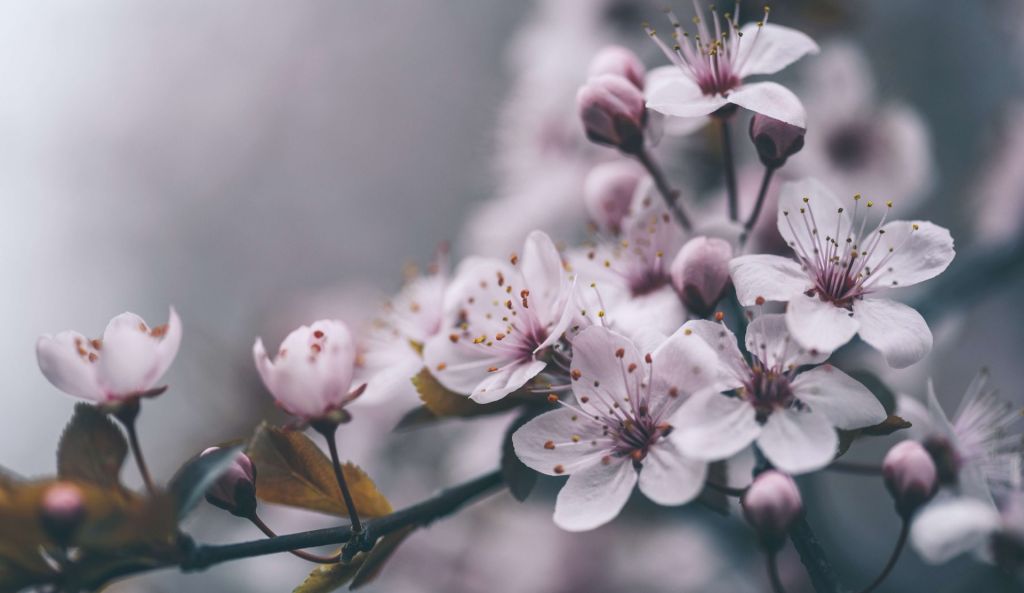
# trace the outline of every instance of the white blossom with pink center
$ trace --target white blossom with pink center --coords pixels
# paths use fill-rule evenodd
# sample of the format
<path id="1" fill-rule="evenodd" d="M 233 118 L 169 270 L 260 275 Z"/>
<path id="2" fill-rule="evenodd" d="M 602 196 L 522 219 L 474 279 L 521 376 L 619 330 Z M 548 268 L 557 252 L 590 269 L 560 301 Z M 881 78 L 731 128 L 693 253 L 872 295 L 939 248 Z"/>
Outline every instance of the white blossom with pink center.
<path id="1" fill-rule="evenodd" d="M 139 315 L 127 312 L 112 318 L 100 339 L 88 339 L 78 332 L 68 330 L 59 333 L 55 336 L 45 335 L 39 338 L 36 346 L 37 360 L 42 373 L 54 386 L 68 394 L 100 403 L 115 403 L 145 395 L 152 392 L 175 358 L 182 338 L 181 321 L 172 306 L 167 324 L 151 328 Z"/>
<path id="2" fill-rule="evenodd" d="M 571 376 L 575 403 L 560 402 L 564 408 L 542 414 L 524 425 L 512 436 L 516 454 L 526 465 L 543 474 L 570 476 L 557 498 L 553 520 L 565 530 L 578 531 L 593 529 L 615 518 L 625 505 L 636 484 L 650 500 L 663 505 L 678 505 L 690 501 L 702 490 L 707 464 L 682 453 L 677 443 L 676 417 L 682 403 L 691 395 L 715 383 L 715 354 L 700 338 L 678 331 L 666 340 L 658 335 L 636 342 L 603 327 L 591 325 L 574 338 Z"/>
<path id="3" fill-rule="evenodd" d="M 458 268 L 445 296 L 445 317 L 441 331 L 427 342 L 424 352 L 426 366 L 442 385 L 455 392 L 468 395 L 479 404 L 493 402 L 521 388 L 545 369 L 555 346 L 560 344 L 573 319 L 574 305 L 575 275 L 566 270 L 557 248 L 546 233 L 535 231 L 527 237 L 521 256 L 513 255 L 509 261 L 475 257 L 467 258 Z"/>
<path id="4" fill-rule="evenodd" d="M 767 459 L 777 468 L 793 475 L 822 469 L 832 461 L 838 446 L 837 429 L 851 430 L 876 425 L 888 417 L 881 404 L 866 387 L 830 364 L 801 371 L 802 367 L 821 364 L 828 355 L 805 350 L 789 334 L 782 314 L 765 314 L 754 319 L 747 328 L 746 345 L 750 360 L 744 357 L 737 345 L 737 338 L 724 324 L 702 320 L 688 321 L 681 332 L 699 336 L 717 352 L 721 391 L 703 393 L 686 403 L 680 413 L 678 442 L 684 454 L 710 461 L 730 458 L 755 442 Z"/>
<path id="5" fill-rule="evenodd" d="M 692 118 L 707 116 L 729 105 L 735 105 L 802 128 L 806 127 L 806 113 L 800 101 L 788 88 L 773 82 L 744 83 L 748 76 L 774 74 L 807 54 L 819 52 L 817 44 L 808 36 L 794 29 L 767 23 L 769 10 L 766 6 L 762 21 L 739 26 L 739 9 L 721 16 L 712 6 L 710 23 L 702 19 L 702 12 L 694 0 L 696 33 L 691 37 L 673 13 L 667 12 L 673 28 L 671 46 L 660 39 L 654 29 L 647 26 L 646 31 L 673 64 L 650 71 L 646 84 L 647 107 L 669 116 Z"/>
<path id="6" fill-rule="evenodd" d="M 348 327 L 339 320 L 320 320 L 292 331 L 281 344 L 274 359 L 269 356 L 260 337 L 252 347 L 255 364 L 264 383 L 279 406 L 289 413 L 307 421 L 321 419 L 342 408 L 360 394 L 365 387 L 360 386 L 352 390 L 356 358 L 356 347 Z"/>
<path id="7" fill-rule="evenodd" d="M 956 255 L 949 230 L 926 221 L 886 221 L 893 204 L 878 205 L 857 195 L 843 202 L 817 181 L 809 178 L 781 187 L 777 223 L 780 234 L 796 254 L 796 259 L 761 254 L 736 257 L 729 266 L 740 303 L 747 307 L 769 301 L 788 302 L 785 321 L 793 337 L 805 348 L 828 354 L 857 336 L 881 352 L 890 366 L 901 369 L 919 361 L 931 351 L 932 333 L 922 316 L 913 308 L 886 297 L 889 290 L 918 284 L 943 272 Z M 879 221 L 869 225 L 870 214 L 877 209 L 885 210 Z"/>

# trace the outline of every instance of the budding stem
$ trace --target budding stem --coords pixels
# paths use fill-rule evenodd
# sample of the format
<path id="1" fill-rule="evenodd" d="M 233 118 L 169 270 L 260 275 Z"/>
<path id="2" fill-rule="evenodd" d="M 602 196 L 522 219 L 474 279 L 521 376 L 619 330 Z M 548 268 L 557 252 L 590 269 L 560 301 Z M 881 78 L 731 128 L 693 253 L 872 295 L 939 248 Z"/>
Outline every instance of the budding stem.
<path id="1" fill-rule="evenodd" d="M 120 405 L 113 415 L 124 427 L 128 437 L 129 445 L 148 493 L 155 494 L 155 487 L 140 447 L 136 426 L 136 421 L 142 406 L 137 398 Z"/>
<path id="2" fill-rule="evenodd" d="M 335 437 L 338 424 L 326 422 L 313 424 L 313 428 L 322 434 L 327 441 L 336 479 L 349 515 L 354 542 L 362 533 L 362 526 L 355 505 L 343 474 Z"/>
<path id="3" fill-rule="evenodd" d="M 740 238 L 740 245 L 742 246 L 748 238 L 759 217 L 767 195 L 767 191 L 773 175 L 777 168 L 775 167 L 766 166 L 759 191 L 753 211 L 744 226 L 744 231 Z"/>
<path id="4" fill-rule="evenodd" d="M 871 593 L 887 578 L 895 566 L 906 543 L 909 534 L 910 526 L 910 521 L 905 517 L 902 521 L 901 528 L 895 547 L 890 557 L 882 571 L 870 585 L 863 589 L 861 593 Z"/>
<path id="5" fill-rule="evenodd" d="M 825 468 L 826 469 L 848 473 L 867 475 L 881 475 L 882 471 L 880 466 L 862 463 L 845 461 L 835 461 Z"/>
<path id="6" fill-rule="evenodd" d="M 740 497 L 746 492 L 746 488 L 736 488 L 720 484 L 709 480 L 704 483 L 707 487 L 718 492 L 729 496 Z"/>
<path id="7" fill-rule="evenodd" d="M 636 157 L 651 176 L 658 191 L 662 196 L 666 204 L 684 230 L 691 231 L 691 223 L 678 199 L 680 192 L 671 187 L 663 171 L 646 148 L 642 148 L 634 153 Z"/>
<path id="8" fill-rule="evenodd" d="M 721 134 L 722 150 L 724 173 L 728 197 L 728 207 L 730 220 L 735 221 L 739 220 L 737 190 L 735 168 L 733 160 L 733 151 L 727 118 L 727 116 L 713 118 L 718 121 Z"/>
<path id="9" fill-rule="evenodd" d="M 772 551 L 767 554 L 767 562 L 768 572 L 772 588 L 775 593 L 786 593 L 780 578 L 777 559 L 778 554 L 777 551 Z"/>
<path id="10" fill-rule="evenodd" d="M 319 555 L 301 550 L 289 550 L 289 553 L 297 557 L 314 563 L 325 564 L 331 564 L 338 563 L 341 559 L 341 552 L 327 556 Z M 277 534 L 254 512 L 247 517 L 255 526 L 267 536 L 272 538 L 277 537 Z"/>

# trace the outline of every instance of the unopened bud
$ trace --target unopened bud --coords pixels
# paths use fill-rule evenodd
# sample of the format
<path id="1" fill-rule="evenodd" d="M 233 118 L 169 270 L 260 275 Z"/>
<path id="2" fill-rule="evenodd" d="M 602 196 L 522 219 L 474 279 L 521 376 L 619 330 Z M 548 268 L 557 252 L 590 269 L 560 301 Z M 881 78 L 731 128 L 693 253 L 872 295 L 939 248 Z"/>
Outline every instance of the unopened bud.
<path id="1" fill-rule="evenodd" d="M 227 470 L 223 472 L 206 494 L 206 498 L 209 503 L 241 517 L 249 517 L 254 513 L 257 505 L 255 494 L 255 483 L 256 475 L 255 468 L 250 459 L 245 453 L 239 452 Z M 205 450 L 200 456 L 204 456 L 218 450 L 218 447 L 212 447 Z"/>
<path id="2" fill-rule="evenodd" d="M 591 79 L 578 90 L 577 97 L 577 107 L 588 138 L 596 143 L 615 147 L 627 154 L 637 154 L 643 147 L 643 133 L 646 117 L 645 102 L 642 91 L 624 77 L 612 74 L 604 74 Z"/>
<path id="3" fill-rule="evenodd" d="M 897 511 L 904 517 L 908 517 L 934 496 L 938 485 L 938 471 L 933 459 L 920 443 L 910 440 L 905 440 L 892 447 L 883 460 L 882 471 L 886 485 L 896 504 Z"/>
<path id="4" fill-rule="evenodd" d="M 730 280 L 729 262 L 734 252 L 730 243 L 722 239 L 699 236 L 688 241 L 680 250 L 671 264 L 670 271 L 672 282 L 687 309 L 700 317 L 706 317 L 712 313 L 725 291 Z"/>
<path id="5" fill-rule="evenodd" d="M 86 511 L 84 495 L 81 489 L 74 484 L 66 482 L 59 482 L 50 486 L 43 495 L 41 504 L 40 519 L 43 527 L 47 534 L 56 542 L 61 545 L 68 544 L 86 517 Z"/>
<path id="6" fill-rule="evenodd" d="M 785 164 L 787 159 L 801 150 L 804 144 L 805 129 L 759 114 L 754 114 L 750 122 L 749 133 L 751 139 L 754 144 L 761 162 L 767 167 L 778 168 Z"/>
<path id="7" fill-rule="evenodd" d="M 624 47 L 612 45 L 604 48 L 597 53 L 591 61 L 588 70 L 588 77 L 593 78 L 605 74 L 612 74 L 621 76 L 631 82 L 639 89 L 643 90 L 646 70 L 639 58 L 634 52 Z"/>
<path id="8" fill-rule="evenodd" d="M 622 222 L 630 210 L 633 198 L 641 181 L 645 175 L 643 168 L 635 162 L 627 160 L 621 160 L 600 164 L 594 167 L 587 177 L 584 186 L 584 203 L 589 217 L 601 230 L 617 235 L 621 229 Z"/>
<path id="9" fill-rule="evenodd" d="M 790 476 L 774 470 L 768 470 L 758 475 L 742 498 L 742 505 L 745 518 L 759 535 L 765 545 L 771 548 L 777 548 L 781 546 L 790 528 L 803 512 L 802 499 L 796 484 Z"/>

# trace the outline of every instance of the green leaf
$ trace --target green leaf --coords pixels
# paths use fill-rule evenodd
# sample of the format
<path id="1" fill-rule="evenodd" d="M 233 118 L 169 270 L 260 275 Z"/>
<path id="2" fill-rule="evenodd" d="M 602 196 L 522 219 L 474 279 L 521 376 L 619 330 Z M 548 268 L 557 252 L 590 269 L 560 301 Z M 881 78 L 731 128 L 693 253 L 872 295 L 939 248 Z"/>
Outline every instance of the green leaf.
<path id="1" fill-rule="evenodd" d="M 179 469 L 168 485 L 168 490 L 174 499 L 176 515 L 179 521 L 192 511 L 216 480 L 230 467 L 238 453 L 243 449 L 243 444 L 221 448 L 207 455 L 194 457 Z"/>
<path id="2" fill-rule="evenodd" d="M 502 447 L 501 462 L 501 470 L 504 483 L 508 485 L 510 492 L 517 501 L 522 502 L 528 497 L 537 482 L 538 474 L 522 462 L 515 453 L 512 440 L 513 433 L 544 410 L 539 408 L 528 408 L 513 421 L 506 430 Z"/>
<path id="3" fill-rule="evenodd" d="M 365 560 L 365 555 L 360 553 L 348 563 L 325 564 L 315 567 L 303 582 L 293 590 L 293 593 L 329 593 L 342 587 L 353 579 Z"/>
<path id="4" fill-rule="evenodd" d="M 105 487 L 119 486 L 119 473 L 128 453 L 128 445 L 119 428 L 112 422 L 108 416 L 90 404 L 80 403 L 76 405 L 74 414 L 61 436 L 57 454 L 58 476 L 63 479 L 79 480 Z"/>
<path id="5" fill-rule="evenodd" d="M 283 430 L 263 424 L 257 430 L 249 444 L 248 453 L 257 470 L 256 493 L 258 498 L 267 502 L 287 505 L 344 517 L 347 513 L 334 472 L 332 463 L 316 444 L 300 432 Z M 341 468 L 359 515 L 370 518 L 388 515 L 394 510 L 366 473 L 355 464 L 345 463 Z"/>
<path id="6" fill-rule="evenodd" d="M 419 526 L 411 525 L 381 537 L 366 555 L 365 559 L 355 575 L 349 588 L 354 591 L 371 582 L 379 576 L 384 566 L 403 541 Z"/>
<path id="7" fill-rule="evenodd" d="M 456 417 L 463 418 L 498 413 L 515 407 L 523 403 L 522 399 L 512 394 L 490 404 L 478 404 L 467 396 L 455 393 L 447 389 L 430 373 L 428 369 L 424 368 L 411 379 L 425 407 L 438 418 Z"/>

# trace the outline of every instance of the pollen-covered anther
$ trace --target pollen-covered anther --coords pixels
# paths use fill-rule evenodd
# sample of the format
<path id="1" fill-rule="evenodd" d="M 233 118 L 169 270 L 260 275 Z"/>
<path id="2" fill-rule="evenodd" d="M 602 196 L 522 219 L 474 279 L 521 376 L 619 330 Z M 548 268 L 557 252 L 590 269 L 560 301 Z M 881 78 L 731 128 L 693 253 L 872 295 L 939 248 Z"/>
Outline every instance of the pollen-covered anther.
<path id="1" fill-rule="evenodd" d="M 559 464 L 555 466 L 554 466 L 553 470 L 555 474 L 560 475 L 565 473 L 565 469 L 563 465 Z"/>
<path id="2" fill-rule="evenodd" d="M 574 380 L 578 380 L 581 378 L 582 374 L 580 370 L 578 369 L 572 369 L 570 373 L 571 378 Z"/>
<path id="3" fill-rule="evenodd" d="M 552 450 L 555 449 L 555 444 L 553 440 L 549 440 L 544 443 L 544 448 L 548 450 Z"/>
<path id="4" fill-rule="evenodd" d="M 624 356 L 625 352 L 624 348 L 618 348 L 615 352 L 615 356 L 618 358 L 622 359 Z"/>
<path id="5" fill-rule="evenodd" d="M 723 321 L 725 316 L 724 312 L 720 311 L 719 311 L 715 313 L 714 317 L 715 321 L 719 322 Z"/>
<path id="6" fill-rule="evenodd" d="M 547 401 L 550 403 L 555 404 L 559 402 L 559 398 L 556 394 L 552 393 L 547 396 Z"/>

